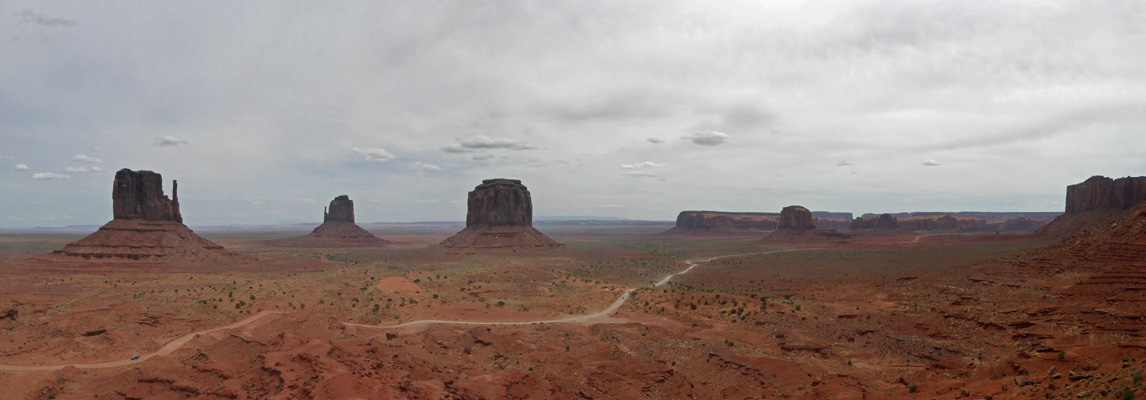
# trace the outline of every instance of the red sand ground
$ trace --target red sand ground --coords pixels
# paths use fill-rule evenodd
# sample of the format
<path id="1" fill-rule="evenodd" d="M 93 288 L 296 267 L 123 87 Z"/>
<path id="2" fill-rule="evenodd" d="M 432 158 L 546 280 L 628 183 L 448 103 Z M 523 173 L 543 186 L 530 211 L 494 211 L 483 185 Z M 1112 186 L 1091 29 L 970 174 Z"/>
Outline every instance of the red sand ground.
<path id="1" fill-rule="evenodd" d="M 123 367 L 32 372 L 0 372 L 0 398 L 337 398 L 929 398 L 1112 398 L 1126 388 L 1141 398 L 1146 387 L 1138 383 L 1146 356 L 1144 288 L 1140 212 L 1058 245 L 1044 237 L 1009 235 L 925 236 L 873 236 L 841 243 L 786 243 L 784 247 L 816 249 L 725 258 L 703 264 L 659 288 L 637 290 L 613 318 L 586 323 L 513 326 L 422 325 L 391 330 L 358 327 L 344 323 L 390 324 L 417 319 L 529 321 L 596 312 L 611 303 L 623 287 L 640 287 L 684 266 L 680 260 L 769 250 L 746 239 L 684 240 L 664 237 L 582 241 L 550 254 L 448 255 L 435 248 L 266 251 L 255 238 L 222 239 L 259 258 L 258 268 L 170 268 L 177 272 L 42 270 L 6 261 L 0 264 L 0 349 L 0 364 L 25 365 L 120 360 L 159 349 L 172 338 L 247 318 L 261 311 L 281 311 L 240 327 L 200 335 L 170 354 Z M 431 242 L 433 234 L 412 241 Z"/>

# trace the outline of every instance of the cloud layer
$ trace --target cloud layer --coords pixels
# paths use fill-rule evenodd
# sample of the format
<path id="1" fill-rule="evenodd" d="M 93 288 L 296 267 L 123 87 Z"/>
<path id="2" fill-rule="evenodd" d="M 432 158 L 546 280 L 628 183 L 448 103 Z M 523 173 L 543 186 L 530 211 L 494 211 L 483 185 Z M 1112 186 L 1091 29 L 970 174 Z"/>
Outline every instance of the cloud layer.
<path id="1" fill-rule="evenodd" d="M 928 210 L 1060 210 L 1065 186 L 1094 175 L 1137 176 L 1146 174 L 1146 57 L 1145 9 L 1137 0 L 1029 2 L 963 2 L 880 0 L 756 2 L 634 1 L 587 4 L 578 1 L 428 2 L 381 1 L 340 5 L 286 2 L 140 3 L 130 13 L 98 3 L 53 3 L 13 0 L 0 17 L 5 65 L 0 70 L 0 129 L 4 154 L 16 156 L 0 174 L 0 192 L 27 194 L 0 198 L 0 209 L 21 210 L 22 215 L 0 215 L 0 226 L 33 225 L 67 210 L 70 219 L 51 219 L 58 224 L 101 224 L 110 214 L 103 202 L 115 169 L 150 169 L 178 181 L 190 224 L 312 222 L 315 206 L 297 199 L 328 199 L 333 194 L 352 193 L 361 221 L 463 220 L 465 195 L 484 178 L 521 178 L 533 194 L 535 215 L 592 215 L 669 220 L 684 209 L 771 211 L 796 203 L 818 210 L 865 212 Z"/>

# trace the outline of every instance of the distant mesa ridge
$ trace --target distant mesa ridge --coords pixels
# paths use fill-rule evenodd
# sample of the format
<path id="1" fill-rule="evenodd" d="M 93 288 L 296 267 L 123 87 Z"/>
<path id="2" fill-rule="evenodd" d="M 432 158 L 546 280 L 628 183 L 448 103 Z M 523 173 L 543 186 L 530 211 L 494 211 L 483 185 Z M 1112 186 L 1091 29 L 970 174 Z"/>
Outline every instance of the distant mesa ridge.
<path id="1" fill-rule="evenodd" d="M 900 226 L 897 218 L 889 214 L 885 213 L 874 217 L 870 217 L 866 219 L 863 217 L 856 218 L 850 225 L 850 230 L 855 231 L 869 230 L 874 231 L 888 231 L 900 229 Z"/>
<path id="2" fill-rule="evenodd" d="M 466 228 L 440 243 L 440 246 L 452 251 L 517 251 L 535 249 L 557 248 L 564 246 L 532 227 L 532 201 L 530 193 L 520 180 L 508 179 L 485 179 L 468 194 Z"/>
<path id="3" fill-rule="evenodd" d="M 781 214 L 773 212 L 737 212 L 696 210 L 680 211 L 677 217 L 675 226 L 665 233 L 672 234 L 707 235 L 740 234 L 764 232 L 779 229 Z M 817 229 L 842 229 L 846 230 L 851 220 L 852 213 L 844 212 L 812 211 L 813 223 Z"/>

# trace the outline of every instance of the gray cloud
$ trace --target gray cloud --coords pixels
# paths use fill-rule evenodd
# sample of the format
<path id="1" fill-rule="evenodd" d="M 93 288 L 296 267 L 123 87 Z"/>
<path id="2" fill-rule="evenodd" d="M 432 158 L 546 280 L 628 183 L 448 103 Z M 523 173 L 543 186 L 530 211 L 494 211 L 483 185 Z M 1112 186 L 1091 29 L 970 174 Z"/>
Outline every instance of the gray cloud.
<path id="1" fill-rule="evenodd" d="M 923 167 L 924 166 L 938 166 L 942 165 L 942 164 L 932 159 L 927 159 L 922 162 Z"/>
<path id="2" fill-rule="evenodd" d="M 351 149 L 353 152 L 364 155 L 367 161 L 376 162 L 384 162 L 395 158 L 394 155 L 380 148 L 360 148 L 356 147 Z"/>
<path id="3" fill-rule="evenodd" d="M 721 132 L 710 130 L 705 131 L 695 131 L 688 135 L 682 137 L 682 139 L 689 140 L 693 143 L 698 145 L 715 146 L 726 142 L 731 136 Z"/>
<path id="4" fill-rule="evenodd" d="M 53 17 L 38 13 L 31 10 L 25 9 L 19 15 L 24 22 L 31 22 L 42 26 L 59 27 L 74 27 L 79 24 L 74 20 L 57 17 Z"/>
<path id="5" fill-rule="evenodd" d="M 491 159 L 496 157 L 495 155 L 486 153 L 488 154 L 476 154 L 472 156 L 472 159 L 476 161 L 482 161 Z"/>
<path id="6" fill-rule="evenodd" d="M 166 147 L 173 146 L 185 145 L 190 143 L 188 140 L 179 138 L 172 136 L 164 136 L 162 137 L 158 137 L 153 140 L 152 146 Z"/>
<path id="7" fill-rule="evenodd" d="M 848 161 L 840 160 L 842 161 L 837 162 L 836 166 L 839 167 L 851 166 L 854 165 L 854 164 Z"/>
<path id="8" fill-rule="evenodd" d="M 658 144 L 666 143 L 665 142 L 665 140 L 661 138 L 650 137 L 646 139 L 649 143 Z"/>

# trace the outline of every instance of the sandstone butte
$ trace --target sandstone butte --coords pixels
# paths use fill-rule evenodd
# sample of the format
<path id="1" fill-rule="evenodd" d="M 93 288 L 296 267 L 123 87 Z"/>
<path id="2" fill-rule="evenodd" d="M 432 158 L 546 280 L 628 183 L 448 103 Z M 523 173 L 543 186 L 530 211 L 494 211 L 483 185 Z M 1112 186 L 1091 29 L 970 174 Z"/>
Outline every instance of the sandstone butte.
<path id="1" fill-rule="evenodd" d="M 675 226 L 665 233 L 674 234 L 723 234 L 739 232 L 755 232 L 775 230 L 778 225 L 779 214 L 775 213 L 745 212 L 695 211 L 683 211 L 678 214 Z"/>
<path id="2" fill-rule="evenodd" d="M 815 229 L 814 217 L 810 211 L 804 207 L 796 205 L 785 207 L 781 210 L 778 229 Z"/>
<path id="3" fill-rule="evenodd" d="M 133 171 L 129 169 L 122 169 L 116 172 L 112 190 L 113 219 L 92 234 L 38 259 L 51 261 L 50 265 L 67 264 L 110 264 L 123 263 L 135 265 L 179 262 L 220 264 L 247 261 L 246 257 L 234 254 L 214 243 L 197 235 L 184 224 L 180 211 L 176 181 L 172 182 L 172 198 L 168 198 L 163 192 L 161 175 L 151 171 Z"/>
<path id="4" fill-rule="evenodd" d="M 456 252 L 497 251 L 516 251 L 557 248 L 564 246 L 532 227 L 532 202 L 530 193 L 520 180 L 504 179 L 485 179 L 468 194 L 466 228 L 439 244 L 448 250 Z"/>
<path id="5" fill-rule="evenodd" d="M 1066 190 L 1066 199 L 1065 214 L 1058 216 L 1055 220 L 1038 230 L 1036 234 L 1055 237 L 1071 235 L 1101 223 L 1107 219 L 1146 200 L 1146 177 L 1127 177 L 1115 179 L 1095 175 L 1080 183 L 1068 186 Z"/>
<path id="6" fill-rule="evenodd" d="M 354 204 L 347 195 L 340 195 L 333 199 L 323 213 L 323 223 L 315 229 L 302 240 L 296 241 L 298 245 L 308 244 L 325 247 L 340 247 L 381 246 L 391 242 L 380 238 L 360 227 L 355 223 Z"/>

